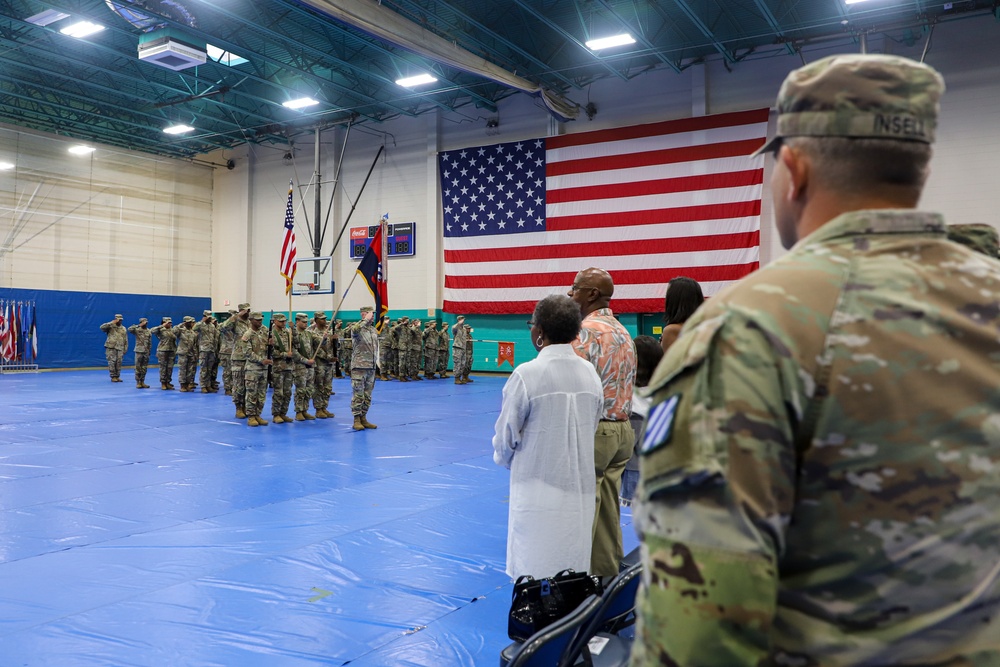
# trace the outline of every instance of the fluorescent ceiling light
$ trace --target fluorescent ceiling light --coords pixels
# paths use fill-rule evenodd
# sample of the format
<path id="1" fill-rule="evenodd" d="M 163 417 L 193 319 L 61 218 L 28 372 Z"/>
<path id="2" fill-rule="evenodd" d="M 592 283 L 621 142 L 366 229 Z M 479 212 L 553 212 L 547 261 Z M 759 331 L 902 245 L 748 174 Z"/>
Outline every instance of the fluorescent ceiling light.
<path id="1" fill-rule="evenodd" d="M 315 105 L 320 103 L 318 101 L 309 97 L 306 97 L 284 102 L 283 105 L 288 108 L 296 110 Z"/>
<path id="2" fill-rule="evenodd" d="M 866 0 L 845 0 L 845 4 L 848 5 L 856 4 L 864 1 Z"/>
<path id="3" fill-rule="evenodd" d="M 4 171 L 12 169 L 14 169 L 16 165 L 12 163 L 1 161 L 0 162 L 0 171 Z"/>
<path id="4" fill-rule="evenodd" d="M 629 34 L 620 34 L 618 35 L 590 40 L 584 44 L 591 50 L 596 50 L 635 43 L 635 39 Z"/>
<path id="5" fill-rule="evenodd" d="M 209 44 L 206 47 L 206 52 L 208 57 L 222 64 L 230 67 L 249 62 L 247 59 Z"/>
<path id="6" fill-rule="evenodd" d="M 68 151 L 75 155 L 86 155 L 91 153 L 97 150 L 93 147 L 85 145 L 77 145 L 69 148 Z"/>
<path id="7" fill-rule="evenodd" d="M 425 73 L 418 75 L 396 80 L 395 83 L 403 87 L 407 87 L 408 88 L 437 81 L 437 79 L 429 74 Z"/>
<path id="8" fill-rule="evenodd" d="M 87 21 L 80 21 L 64 28 L 59 31 L 63 34 L 78 38 L 83 38 L 104 30 L 104 26 Z"/>
<path id="9" fill-rule="evenodd" d="M 196 128 L 183 124 L 179 124 L 170 126 L 163 129 L 163 132 L 167 134 L 173 135 L 186 133 L 194 130 Z"/>
<path id="10" fill-rule="evenodd" d="M 70 15 L 53 9 L 49 9 L 25 19 L 25 21 L 43 27 L 69 17 Z"/>

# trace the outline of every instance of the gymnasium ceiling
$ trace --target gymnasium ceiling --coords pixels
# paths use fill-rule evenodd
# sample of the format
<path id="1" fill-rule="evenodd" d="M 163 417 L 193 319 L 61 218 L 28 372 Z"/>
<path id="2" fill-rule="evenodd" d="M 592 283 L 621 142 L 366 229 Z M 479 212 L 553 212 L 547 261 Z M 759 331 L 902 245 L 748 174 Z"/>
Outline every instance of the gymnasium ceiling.
<path id="1" fill-rule="evenodd" d="M 584 116 L 589 82 L 609 77 L 628 80 L 654 68 L 679 72 L 696 63 L 714 59 L 734 68 L 740 61 L 794 53 L 833 39 L 860 51 L 862 41 L 884 38 L 910 45 L 925 43 L 935 25 L 952 20 L 1000 20 L 997 0 L 957 0 L 947 3 L 922 0 L 873 0 L 847 5 L 844 0 L 39 0 L 0 0 L 0 123 L 166 156 L 189 157 L 247 142 L 281 144 L 314 128 L 349 123 L 375 124 L 398 116 L 414 116 L 438 109 L 488 121 L 501 99 L 537 87 L 563 108 Z M 138 58 L 138 45 L 165 31 L 187 42 L 207 43 L 246 60 L 232 66 L 213 60 L 177 72 Z M 419 47 L 436 44 L 464 62 L 459 67 L 403 46 L 392 36 L 371 34 L 398 24 L 415 31 Z M 583 44 L 589 39 L 622 32 L 632 33 L 635 44 L 593 52 Z M 361 29 L 331 16 L 342 10 L 375 12 L 374 29 Z M 81 18 L 106 27 L 103 31 L 80 40 L 59 31 Z M 398 77 L 430 72 L 438 81 L 409 90 L 394 83 Z M 512 87 L 506 78 L 471 72 L 465 63 L 506 71 L 522 88 Z M 281 103 L 302 96 L 312 97 L 320 103 L 298 112 Z M 169 136 L 161 130 L 178 122 L 195 128 L 186 134 Z M 44 24 L 54 11 L 67 17 Z"/>

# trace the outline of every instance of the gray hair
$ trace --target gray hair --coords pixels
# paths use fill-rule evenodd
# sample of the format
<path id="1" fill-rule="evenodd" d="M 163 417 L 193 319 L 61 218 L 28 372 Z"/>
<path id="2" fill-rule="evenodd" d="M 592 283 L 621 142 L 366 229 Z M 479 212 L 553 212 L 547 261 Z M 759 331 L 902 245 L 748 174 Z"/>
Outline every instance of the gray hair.
<path id="1" fill-rule="evenodd" d="M 569 297 L 564 295 L 551 295 L 540 300 L 535 307 L 533 318 L 534 323 L 553 344 L 564 344 L 573 341 L 577 336 L 580 330 L 582 317 L 579 305 Z"/>

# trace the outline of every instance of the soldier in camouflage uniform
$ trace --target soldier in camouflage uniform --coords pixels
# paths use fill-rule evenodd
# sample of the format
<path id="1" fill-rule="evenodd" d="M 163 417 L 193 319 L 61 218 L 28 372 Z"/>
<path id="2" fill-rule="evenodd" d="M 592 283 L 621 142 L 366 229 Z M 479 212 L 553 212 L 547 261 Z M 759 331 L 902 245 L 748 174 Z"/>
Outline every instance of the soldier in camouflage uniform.
<path id="1" fill-rule="evenodd" d="M 246 350 L 245 346 L 240 344 L 244 333 L 249 329 L 250 303 L 241 303 L 238 307 L 238 312 L 221 325 L 221 331 L 222 335 L 229 335 L 225 332 L 231 331 L 234 338 L 234 344 L 230 360 L 230 370 L 233 401 L 236 409 L 234 417 L 241 419 L 246 417 L 245 408 L 245 398 L 246 386 L 245 382 Z"/>
<path id="2" fill-rule="evenodd" d="M 452 325 L 453 351 L 453 362 L 454 384 L 466 384 L 464 377 L 464 372 L 468 334 L 464 324 L 466 318 L 462 315 L 459 315 L 456 320 L 456 324 Z"/>
<path id="3" fill-rule="evenodd" d="M 192 392 L 198 360 L 198 335 L 193 329 L 196 320 L 191 316 L 184 316 L 182 324 L 178 329 L 177 336 L 177 352 L 179 367 L 179 380 L 181 385 L 180 392 Z"/>
<path id="4" fill-rule="evenodd" d="M 436 321 L 429 321 L 426 325 L 423 333 L 424 369 L 424 377 L 428 379 L 434 379 L 437 366 L 438 344 L 438 334 L 436 328 Z"/>
<path id="5" fill-rule="evenodd" d="M 644 544 L 633 665 L 999 665 L 1000 653 L 1000 357 L 996 341 L 1000 320 L 1000 263 L 950 241 L 941 215 L 914 211 L 926 177 L 943 82 L 933 68 L 897 56 L 851 55 L 824 58 L 790 73 L 778 94 L 777 136 L 760 150 L 776 155 L 771 181 L 776 227 L 788 254 L 707 301 L 685 325 L 648 384 L 653 399 L 639 451 L 641 478 L 634 518 Z"/>
<path id="6" fill-rule="evenodd" d="M 105 350 L 111 382 L 115 383 L 122 382 L 120 378 L 122 359 L 128 347 L 128 339 L 126 330 L 122 325 L 123 316 L 117 313 L 111 322 L 100 325 L 100 330 L 106 334 Z"/>
<path id="7" fill-rule="evenodd" d="M 274 424 L 290 423 L 295 420 L 287 414 L 292 396 L 294 363 L 293 342 L 293 333 L 287 326 L 287 316 L 282 313 L 276 313 L 272 318 L 272 328 L 271 336 L 274 340 L 272 359 L 271 375 L 273 389 L 271 403 L 271 410 Z"/>
<path id="8" fill-rule="evenodd" d="M 216 382 L 217 378 L 213 372 L 217 365 L 217 358 L 216 351 L 219 346 L 219 332 L 212 311 L 204 309 L 202 321 L 194 325 L 194 330 L 198 336 L 199 363 L 201 368 L 200 379 L 202 393 L 214 393 L 218 387 Z"/>
<path id="9" fill-rule="evenodd" d="M 160 325 L 150 330 L 151 334 L 157 337 L 158 341 L 157 353 L 156 353 L 159 364 L 159 377 L 162 390 L 173 390 L 172 376 L 176 351 L 176 331 L 172 326 L 172 319 L 168 317 L 163 317 Z"/>
<path id="10" fill-rule="evenodd" d="M 390 332 L 390 342 L 392 346 L 392 354 L 391 375 L 402 381 L 409 381 L 405 376 L 405 343 L 407 334 L 405 330 L 409 321 L 408 317 L 402 316 L 392 328 Z"/>
<path id="11" fill-rule="evenodd" d="M 443 321 L 441 327 L 438 333 L 438 339 L 437 343 L 438 355 L 437 368 L 440 378 L 448 378 L 448 371 L 449 354 L 451 343 L 447 326 Z"/>
<path id="12" fill-rule="evenodd" d="M 321 419 L 331 418 L 335 415 L 327 410 L 329 404 L 330 396 L 334 393 L 332 389 L 332 381 L 334 373 L 334 344 L 332 329 L 328 326 L 326 313 L 322 311 L 315 311 L 313 322 L 307 329 L 313 333 L 316 342 L 315 363 L 313 370 L 313 387 L 312 400 L 315 411 L 315 417 Z"/>
<path id="13" fill-rule="evenodd" d="M 223 386 L 225 395 L 232 395 L 231 357 L 235 340 L 235 330 L 231 327 L 226 327 L 224 322 L 219 328 L 219 337 L 220 343 L 219 358 L 222 369 Z M 226 321 L 235 317 L 238 311 L 234 309 L 229 309 L 229 317 Z"/>
<path id="14" fill-rule="evenodd" d="M 408 337 L 407 364 L 407 369 L 406 373 L 411 381 L 423 381 L 419 374 L 420 364 L 422 360 L 422 334 L 420 327 L 422 323 L 420 319 L 415 319 L 410 322 Z"/>
<path id="15" fill-rule="evenodd" d="M 295 390 L 294 398 L 296 415 L 295 421 L 315 420 L 317 418 L 308 412 L 309 404 L 312 397 L 315 361 L 318 340 L 312 332 L 308 330 L 308 316 L 304 313 L 297 313 L 293 338 L 293 357 L 295 364 L 293 375 Z"/>
<path id="16" fill-rule="evenodd" d="M 392 354 L 391 325 L 391 320 L 385 316 L 379 335 L 379 359 L 376 380 L 388 381 L 389 377 Z"/>
<path id="17" fill-rule="evenodd" d="M 266 400 L 268 367 L 272 365 L 272 361 L 268 355 L 268 346 L 272 342 L 267 328 L 262 326 L 263 314 L 259 312 L 252 312 L 249 319 L 250 327 L 243 335 L 241 339 L 246 358 L 245 377 L 246 389 L 245 396 L 246 406 L 245 411 L 249 426 L 254 427 L 268 425 L 268 421 L 262 418 L 263 407 Z"/>
<path id="18" fill-rule="evenodd" d="M 333 360 L 334 366 L 334 377 L 339 378 L 343 378 L 343 371 L 340 360 L 340 353 L 343 336 L 342 320 L 336 319 L 333 326 L 334 352 L 334 356 Z"/>
<path id="19" fill-rule="evenodd" d="M 340 366 L 343 372 L 348 378 L 352 377 L 351 372 L 352 366 L 353 344 L 351 335 L 344 329 L 342 329 L 341 337 L 339 341 L 338 354 Z M 338 319 L 338 323 L 342 324 Z"/>
<path id="20" fill-rule="evenodd" d="M 378 344 L 378 333 L 373 325 L 374 317 L 374 308 L 367 306 L 360 309 L 362 319 L 348 326 L 344 333 L 353 339 L 354 355 L 352 361 L 352 390 L 351 411 L 354 417 L 352 428 L 356 430 L 373 429 L 378 427 L 368 421 L 366 416 L 370 406 L 373 388 Z"/>
<path id="21" fill-rule="evenodd" d="M 463 379 L 466 384 L 475 382 L 469 375 L 474 358 L 474 340 L 472 334 L 475 332 L 471 325 L 465 324 L 464 327 L 466 335 L 465 352 L 465 357 L 463 367 Z"/>
<path id="22" fill-rule="evenodd" d="M 135 374 L 136 388 L 149 388 L 149 385 L 145 384 L 145 378 L 147 371 L 151 347 L 151 332 L 147 327 L 148 322 L 147 318 L 140 318 L 139 324 L 128 327 L 128 331 L 136 337 L 134 349 L 135 355 Z"/>

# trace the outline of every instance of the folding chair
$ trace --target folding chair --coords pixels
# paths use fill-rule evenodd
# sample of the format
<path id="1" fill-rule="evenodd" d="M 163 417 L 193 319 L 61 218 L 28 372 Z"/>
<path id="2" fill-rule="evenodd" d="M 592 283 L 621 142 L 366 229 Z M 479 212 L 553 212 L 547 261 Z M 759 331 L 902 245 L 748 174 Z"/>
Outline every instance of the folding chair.
<path id="1" fill-rule="evenodd" d="M 619 632 L 634 623 L 635 600 L 640 579 L 641 563 L 635 563 L 611 581 L 602 596 L 600 606 L 586 625 L 573 638 L 558 662 L 559 667 L 570 667 L 582 660 L 581 664 L 594 667 L 621 667 L 628 664 L 631 648 L 631 641 L 618 636 Z M 593 650 L 590 644 L 593 639 Z"/>
<path id="2" fill-rule="evenodd" d="M 602 598 L 590 595 L 572 612 L 558 621 L 538 631 L 524 642 L 511 644 L 501 652 L 500 667 L 551 667 L 556 664 L 582 626 L 587 625 L 602 603 Z"/>

